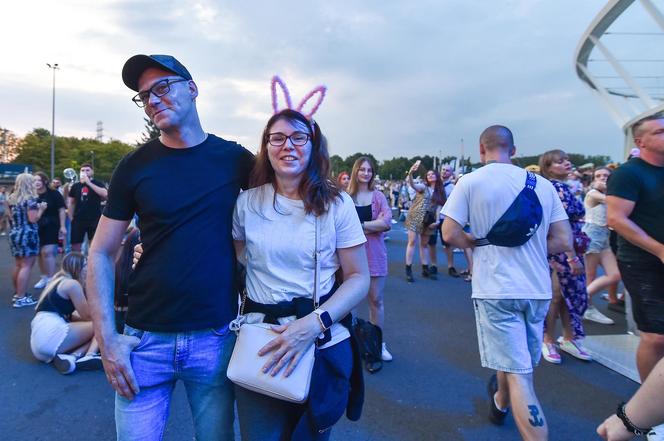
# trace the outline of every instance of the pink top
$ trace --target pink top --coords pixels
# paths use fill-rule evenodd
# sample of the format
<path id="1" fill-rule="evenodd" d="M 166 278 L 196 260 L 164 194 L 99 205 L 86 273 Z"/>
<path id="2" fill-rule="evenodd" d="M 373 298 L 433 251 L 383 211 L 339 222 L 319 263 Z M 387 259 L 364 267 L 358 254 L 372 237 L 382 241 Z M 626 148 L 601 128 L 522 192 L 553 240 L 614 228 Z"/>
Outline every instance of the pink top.
<path id="1" fill-rule="evenodd" d="M 365 244 L 368 260 L 368 264 L 370 272 L 370 276 L 375 277 L 386 276 L 388 272 L 387 259 L 387 252 L 384 240 L 384 232 L 378 233 L 364 233 L 367 240 Z M 392 211 L 386 198 L 382 192 L 374 190 L 372 198 L 372 221 L 381 218 L 391 230 Z"/>

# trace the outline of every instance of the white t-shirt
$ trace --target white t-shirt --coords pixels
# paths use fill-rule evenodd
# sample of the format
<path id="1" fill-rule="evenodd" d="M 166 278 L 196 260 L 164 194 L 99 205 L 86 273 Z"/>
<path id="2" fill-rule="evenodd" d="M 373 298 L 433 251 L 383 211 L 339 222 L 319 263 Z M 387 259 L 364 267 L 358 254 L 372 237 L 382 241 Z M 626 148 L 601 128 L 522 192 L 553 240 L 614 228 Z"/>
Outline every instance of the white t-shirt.
<path id="1" fill-rule="evenodd" d="M 541 224 L 537 231 L 526 244 L 518 247 L 502 247 L 491 245 L 473 248 L 473 260 L 472 297 L 483 299 L 551 299 L 551 282 L 547 257 L 547 234 L 551 223 L 568 219 L 557 193 L 551 183 L 543 177 L 538 176 L 535 190 L 543 209 L 543 216 Z M 485 237 L 492 227 L 509 207 L 524 187 L 527 174 L 525 170 L 510 164 L 492 163 L 463 176 L 458 182 L 443 208 L 443 213 L 453 219 L 462 226 L 470 223 L 474 237 L 479 238 Z"/>
<path id="2" fill-rule="evenodd" d="M 276 194 L 276 211 L 273 203 L 275 193 L 271 183 L 242 192 L 236 202 L 233 220 L 233 239 L 245 241 L 247 265 L 247 292 L 250 299 L 259 303 L 270 304 L 291 300 L 296 297 L 313 297 L 315 263 L 313 257 L 315 242 L 315 215 L 305 214 L 303 202 Z M 367 242 L 353 202 L 349 195 L 342 193 L 342 199 L 337 199 L 319 219 L 320 227 L 320 283 L 319 296 L 328 293 L 334 285 L 336 272 L 340 265 L 336 249 L 349 248 Z M 332 341 L 322 347 L 327 347 L 349 337 L 348 330 L 336 322 L 331 329 Z M 250 323 L 263 321 L 263 314 L 252 313 L 246 318 Z M 279 321 L 284 324 L 296 318 L 288 317 Z"/>

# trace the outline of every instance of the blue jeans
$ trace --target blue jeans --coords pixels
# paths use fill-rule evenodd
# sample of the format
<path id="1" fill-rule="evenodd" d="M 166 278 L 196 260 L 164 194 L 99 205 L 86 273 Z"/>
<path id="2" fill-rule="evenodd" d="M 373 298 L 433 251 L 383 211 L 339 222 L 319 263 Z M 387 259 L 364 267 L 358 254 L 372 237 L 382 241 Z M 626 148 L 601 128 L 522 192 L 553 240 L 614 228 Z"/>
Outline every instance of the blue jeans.
<path id="1" fill-rule="evenodd" d="M 117 436 L 118 441 L 146 441 L 161 440 L 168 416 L 171 396 L 177 380 L 183 380 L 192 414 L 197 441 L 220 440 L 234 440 L 233 422 L 234 418 L 234 396 L 233 385 L 225 375 L 235 340 L 235 334 L 229 331 L 228 327 L 176 333 L 169 333 L 142 331 L 125 325 L 125 334 L 139 337 L 140 341 L 131 354 L 131 363 L 140 391 L 131 401 L 116 394 L 115 413 Z"/>

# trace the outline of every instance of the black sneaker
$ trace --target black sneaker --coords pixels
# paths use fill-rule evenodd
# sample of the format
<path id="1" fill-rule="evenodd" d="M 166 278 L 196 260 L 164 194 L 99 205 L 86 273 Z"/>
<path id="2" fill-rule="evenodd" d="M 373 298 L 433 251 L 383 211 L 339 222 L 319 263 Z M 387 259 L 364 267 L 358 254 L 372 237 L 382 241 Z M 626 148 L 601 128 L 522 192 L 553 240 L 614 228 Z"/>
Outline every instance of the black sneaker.
<path id="1" fill-rule="evenodd" d="M 407 280 L 409 283 L 413 283 L 415 281 L 412 272 L 412 265 L 406 265 L 406 276 Z"/>
<path id="2" fill-rule="evenodd" d="M 456 267 L 450 267 L 449 269 L 448 267 L 448 272 L 449 276 L 456 278 L 460 277 L 459 276 L 459 274 L 455 268 Z"/>
<path id="3" fill-rule="evenodd" d="M 88 371 L 95 370 L 103 370 L 103 365 L 102 360 L 100 355 L 96 354 L 92 354 L 90 355 L 86 355 L 80 358 L 76 362 L 76 369 Z"/>
<path id="4" fill-rule="evenodd" d="M 497 380 L 496 374 L 493 374 L 489 380 L 487 387 L 488 394 L 489 400 L 489 410 L 488 417 L 491 422 L 496 425 L 503 425 L 505 419 L 508 414 L 509 410 L 503 411 L 497 408 L 494 396 L 498 389 Z"/>
<path id="5" fill-rule="evenodd" d="M 430 265 L 429 268 L 429 278 L 432 280 L 437 280 L 437 275 L 438 271 L 436 266 Z"/>

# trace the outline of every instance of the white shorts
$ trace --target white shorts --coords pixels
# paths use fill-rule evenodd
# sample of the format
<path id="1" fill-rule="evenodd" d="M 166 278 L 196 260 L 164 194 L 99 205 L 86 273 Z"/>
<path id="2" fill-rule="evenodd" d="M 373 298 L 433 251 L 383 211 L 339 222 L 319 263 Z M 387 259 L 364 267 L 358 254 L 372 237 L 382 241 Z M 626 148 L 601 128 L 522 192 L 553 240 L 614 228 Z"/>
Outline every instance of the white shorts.
<path id="1" fill-rule="evenodd" d="M 39 360 L 48 363 L 52 361 L 69 332 L 69 323 L 57 313 L 41 311 L 36 314 L 31 323 L 31 333 L 30 344 L 33 355 Z"/>

